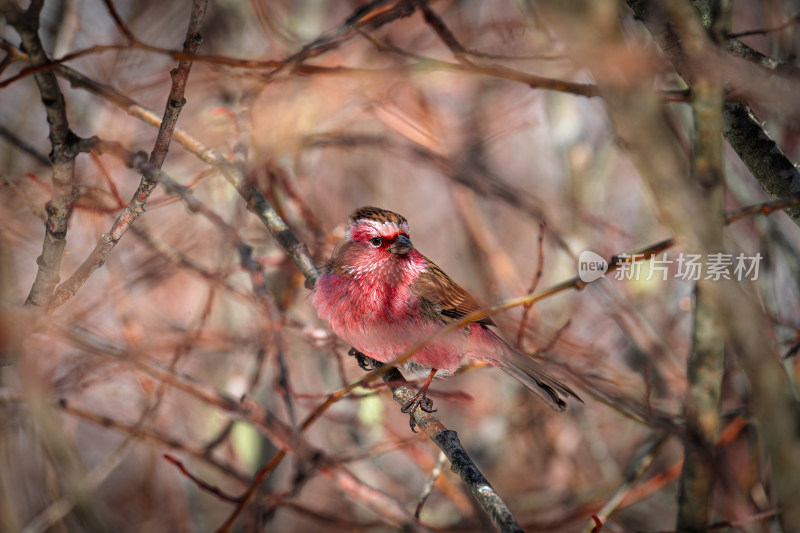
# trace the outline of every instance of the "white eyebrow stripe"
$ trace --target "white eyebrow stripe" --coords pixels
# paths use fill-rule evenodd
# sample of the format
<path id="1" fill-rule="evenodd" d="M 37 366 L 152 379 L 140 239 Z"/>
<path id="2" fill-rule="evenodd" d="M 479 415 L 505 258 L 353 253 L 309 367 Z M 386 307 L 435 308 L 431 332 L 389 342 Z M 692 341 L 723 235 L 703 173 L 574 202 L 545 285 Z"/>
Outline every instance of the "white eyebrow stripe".
<path id="1" fill-rule="evenodd" d="M 391 221 L 381 222 L 369 219 L 362 219 L 357 220 L 353 225 L 360 224 L 367 225 L 375 230 L 376 235 L 385 236 L 390 236 L 398 232 L 403 232 L 408 233 L 409 229 L 408 223 L 404 222 L 399 225 Z M 351 239 L 351 230 L 348 228 L 347 235 L 347 239 Z"/>

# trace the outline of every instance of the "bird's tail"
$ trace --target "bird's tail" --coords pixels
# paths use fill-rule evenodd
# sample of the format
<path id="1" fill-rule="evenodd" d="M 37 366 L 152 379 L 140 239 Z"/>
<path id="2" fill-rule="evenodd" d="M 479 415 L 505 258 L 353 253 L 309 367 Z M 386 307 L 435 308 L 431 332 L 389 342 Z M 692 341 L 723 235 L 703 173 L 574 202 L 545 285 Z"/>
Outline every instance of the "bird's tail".
<path id="1" fill-rule="evenodd" d="M 513 348 L 496 334 L 484 325 L 476 324 L 471 324 L 469 337 L 475 354 L 470 356 L 487 362 L 500 368 L 519 382 L 529 390 L 544 400 L 549 406 L 558 411 L 564 411 L 567 406 L 567 398 L 571 397 L 583 403 L 579 396 L 567 386 L 551 376 L 542 368 L 539 362 Z"/>
<path id="2" fill-rule="evenodd" d="M 532 392 L 544 400 L 549 406 L 558 411 L 563 411 L 567 408 L 566 398 L 571 397 L 583 403 L 580 397 L 566 385 L 557 380 L 541 369 L 539 362 L 509 347 L 504 354 L 501 362 L 491 362 L 498 366 Z"/>

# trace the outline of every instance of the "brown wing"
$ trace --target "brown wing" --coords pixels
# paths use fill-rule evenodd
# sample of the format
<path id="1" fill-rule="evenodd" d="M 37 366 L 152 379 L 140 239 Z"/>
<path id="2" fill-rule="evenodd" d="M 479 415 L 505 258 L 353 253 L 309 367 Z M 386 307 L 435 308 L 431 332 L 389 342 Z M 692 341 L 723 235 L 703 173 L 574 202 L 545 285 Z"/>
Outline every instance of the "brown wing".
<path id="1" fill-rule="evenodd" d="M 428 267 L 427 271 L 419 275 L 410 287 L 430 307 L 425 311 L 443 320 L 461 318 L 471 314 L 481 309 L 473 297 L 455 282 L 441 269 L 431 261 L 425 258 Z M 495 325 L 490 317 L 481 317 L 474 322 L 489 326 Z"/>

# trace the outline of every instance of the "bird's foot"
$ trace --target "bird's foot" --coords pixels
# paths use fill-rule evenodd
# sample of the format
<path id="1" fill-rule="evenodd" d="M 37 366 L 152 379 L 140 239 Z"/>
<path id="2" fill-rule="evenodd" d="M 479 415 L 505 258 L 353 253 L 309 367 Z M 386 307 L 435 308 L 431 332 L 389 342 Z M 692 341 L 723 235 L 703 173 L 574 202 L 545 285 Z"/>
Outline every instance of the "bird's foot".
<path id="1" fill-rule="evenodd" d="M 416 422 L 414 418 L 414 413 L 417 408 L 426 413 L 432 413 L 437 411 L 437 409 L 433 408 L 433 403 L 431 399 L 426 396 L 426 389 L 421 389 L 414 397 L 403 405 L 400 411 L 404 414 L 409 414 L 409 422 L 411 430 L 416 433 L 415 426 L 416 428 Z"/>
<path id="2" fill-rule="evenodd" d="M 370 358 L 356 349 L 352 347 L 348 352 L 349 356 L 355 357 L 360 368 L 366 371 L 370 371 L 374 370 L 377 366 L 376 361 Z"/>

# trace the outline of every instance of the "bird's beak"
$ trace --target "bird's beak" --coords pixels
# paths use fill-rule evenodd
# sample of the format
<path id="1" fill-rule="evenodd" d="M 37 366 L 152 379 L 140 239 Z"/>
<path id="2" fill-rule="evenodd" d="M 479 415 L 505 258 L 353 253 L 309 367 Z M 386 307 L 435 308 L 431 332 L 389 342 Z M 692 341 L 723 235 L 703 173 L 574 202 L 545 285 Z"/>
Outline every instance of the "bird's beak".
<path id="1" fill-rule="evenodd" d="M 403 235 L 398 235 L 387 249 L 390 253 L 400 255 L 404 255 L 408 253 L 413 247 L 412 243 L 407 236 Z"/>

